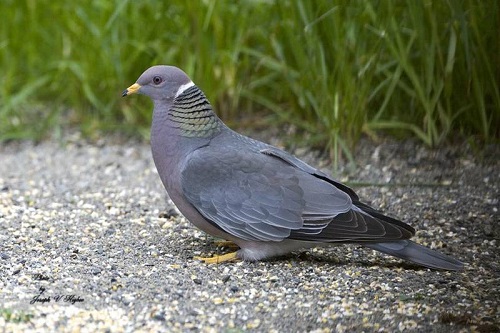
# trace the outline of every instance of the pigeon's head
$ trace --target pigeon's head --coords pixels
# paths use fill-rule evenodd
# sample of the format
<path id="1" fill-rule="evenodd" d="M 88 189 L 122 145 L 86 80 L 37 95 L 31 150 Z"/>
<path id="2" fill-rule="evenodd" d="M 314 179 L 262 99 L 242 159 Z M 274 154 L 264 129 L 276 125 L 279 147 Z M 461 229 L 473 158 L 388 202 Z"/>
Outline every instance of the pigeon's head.
<path id="1" fill-rule="evenodd" d="M 153 100 L 171 100 L 188 88 L 194 85 L 190 78 L 181 70 L 178 67 L 161 65 L 162 66 L 153 66 L 148 69 L 138 78 L 137 82 L 123 91 L 122 96 L 125 96 L 136 93 L 147 95 Z"/>

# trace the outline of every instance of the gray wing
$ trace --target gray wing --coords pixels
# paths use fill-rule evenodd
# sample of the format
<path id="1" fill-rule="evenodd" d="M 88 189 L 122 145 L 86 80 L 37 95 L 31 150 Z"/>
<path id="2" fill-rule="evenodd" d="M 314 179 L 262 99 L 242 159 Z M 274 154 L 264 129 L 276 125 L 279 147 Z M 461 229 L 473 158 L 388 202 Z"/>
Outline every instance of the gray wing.
<path id="1" fill-rule="evenodd" d="M 199 149 L 191 155 L 181 173 L 181 179 L 183 192 L 188 201 L 209 221 L 230 234 L 246 240 L 277 241 L 287 238 L 293 230 L 304 229 L 304 217 L 310 218 L 313 229 L 318 224 L 324 227 L 324 220 L 332 218 L 351 209 L 352 204 L 349 196 L 328 184 L 282 161 L 258 152 L 240 151 L 215 151 L 207 149 Z"/>
<path id="2" fill-rule="evenodd" d="M 234 236 L 247 240 L 268 241 L 278 241 L 288 238 L 310 241 L 332 242 L 388 240 L 409 238 L 413 233 L 403 227 L 372 216 L 353 204 L 352 199 L 359 201 L 353 191 L 346 187 L 352 194 L 335 186 L 336 182 L 319 173 L 313 168 L 297 159 L 289 161 L 283 158 L 291 155 L 276 149 L 282 156 L 271 153 L 271 147 L 260 152 L 238 151 L 215 151 L 210 146 L 206 149 L 200 149 L 192 153 L 182 171 L 181 178 L 183 192 L 188 201 L 211 223 Z M 403 226 L 408 226 L 396 220 Z"/>
<path id="3" fill-rule="evenodd" d="M 352 210 L 344 214 L 339 215 L 318 233 L 309 235 L 308 240 L 327 241 L 333 242 L 338 241 L 354 241 L 359 242 L 407 239 L 415 234 L 415 229 L 403 222 L 385 215 L 383 213 L 360 201 L 359 197 L 352 189 L 345 185 L 338 182 L 319 170 L 314 168 L 292 155 L 273 146 L 268 146 L 260 152 L 278 158 L 285 162 L 330 184 L 347 194 L 351 199 L 353 205 Z M 302 231 L 292 233 L 292 237 L 298 239 L 303 239 Z M 346 224 L 350 226 L 355 225 L 359 226 L 355 230 L 351 227 L 346 227 Z"/>

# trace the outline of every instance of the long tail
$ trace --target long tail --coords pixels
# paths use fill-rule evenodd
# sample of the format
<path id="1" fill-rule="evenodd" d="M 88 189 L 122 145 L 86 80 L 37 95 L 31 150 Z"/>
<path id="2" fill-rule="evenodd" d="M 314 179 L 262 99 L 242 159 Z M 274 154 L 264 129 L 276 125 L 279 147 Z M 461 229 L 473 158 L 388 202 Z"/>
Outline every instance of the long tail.
<path id="1" fill-rule="evenodd" d="M 463 269 L 463 263 L 453 258 L 433 250 L 409 240 L 398 240 L 400 241 L 368 244 L 362 244 L 365 246 L 378 251 L 403 259 L 410 261 L 429 268 L 438 269 L 458 271 Z"/>

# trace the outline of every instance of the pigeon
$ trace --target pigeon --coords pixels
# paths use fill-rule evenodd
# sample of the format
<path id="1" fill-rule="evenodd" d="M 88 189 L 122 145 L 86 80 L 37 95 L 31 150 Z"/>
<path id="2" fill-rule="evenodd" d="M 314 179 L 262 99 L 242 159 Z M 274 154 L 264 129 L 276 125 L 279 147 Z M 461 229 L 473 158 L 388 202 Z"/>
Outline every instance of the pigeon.
<path id="1" fill-rule="evenodd" d="M 122 96 L 138 93 L 148 96 L 154 103 L 150 140 L 153 159 L 162 182 L 170 198 L 186 219 L 203 231 L 217 238 L 225 239 L 237 245 L 237 251 L 208 258 L 199 258 L 208 263 L 217 263 L 236 260 L 257 261 L 285 255 L 297 250 L 342 243 L 355 243 L 428 268 L 457 271 L 463 269 L 462 262 L 409 240 L 415 233 L 415 229 L 406 223 L 388 216 L 364 203 L 352 189 L 283 150 L 240 134 L 227 127 L 216 114 L 206 96 L 180 68 L 161 65 L 148 68 L 137 81 L 123 92 Z"/>

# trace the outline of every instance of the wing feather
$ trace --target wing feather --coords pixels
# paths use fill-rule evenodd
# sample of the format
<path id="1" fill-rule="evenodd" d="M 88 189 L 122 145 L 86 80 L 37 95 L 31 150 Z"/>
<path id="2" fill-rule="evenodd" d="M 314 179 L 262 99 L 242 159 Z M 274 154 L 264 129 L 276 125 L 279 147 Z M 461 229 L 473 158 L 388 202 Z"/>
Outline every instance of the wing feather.
<path id="1" fill-rule="evenodd" d="M 308 241 L 329 242 L 381 241 L 410 238 L 414 232 L 412 228 L 400 221 L 387 217 L 365 204 L 359 202 L 359 198 L 352 190 L 290 155 L 275 148 L 270 148 L 263 151 L 241 150 L 214 151 L 213 149 L 199 149 L 192 153 L 182 170 L 181 177 L 183 192 L 187 200 L 212 224 L 230 234 L 242 239 L 256 241 L 280 241 L 286 238 Z"/>

